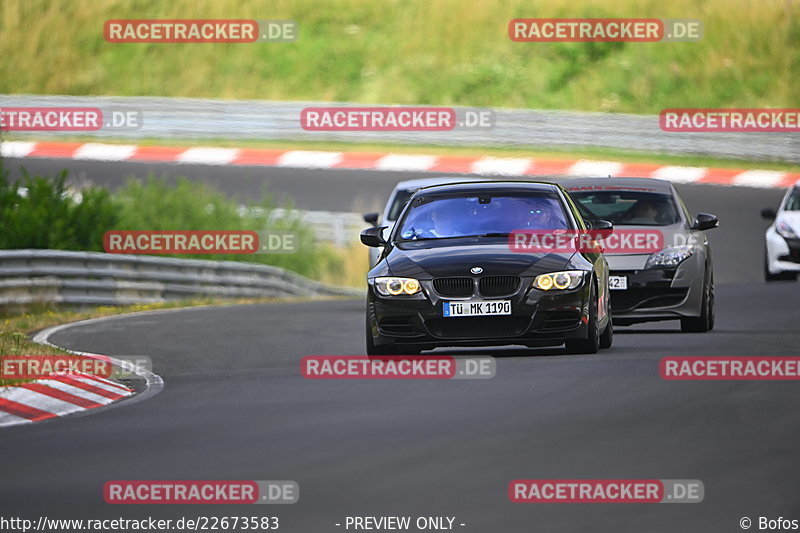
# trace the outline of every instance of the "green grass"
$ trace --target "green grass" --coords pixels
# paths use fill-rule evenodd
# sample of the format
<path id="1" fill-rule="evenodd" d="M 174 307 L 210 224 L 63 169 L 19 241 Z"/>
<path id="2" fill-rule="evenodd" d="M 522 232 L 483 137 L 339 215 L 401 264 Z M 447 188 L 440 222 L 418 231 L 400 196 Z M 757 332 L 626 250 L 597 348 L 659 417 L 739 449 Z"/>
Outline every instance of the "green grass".
<path id="1" fill-rule="evenodd" d="M 787 0 L 615 0 L 380 0 L 177 0 L 170 2 L 135 0 L 5 0 L 0 6 L 0 93 L 211 97 L 243 99 L 308 100 L 586 110 L 615 112 L 656 113 L 664 107 L 794 107 L 800 93 L 795 75 L 800 69 L 800 3 Z M 103 41 L 102 23 L 109 18 L 222 18 L 295 19 L 300 25 L 299 39 L 292 44 L 114 44 Z M 702 41 L 679 43 L 514 43 L 506 35 L 508 20 L 519 17 L 649 17 L 702 19 L 705 32 Z"/>

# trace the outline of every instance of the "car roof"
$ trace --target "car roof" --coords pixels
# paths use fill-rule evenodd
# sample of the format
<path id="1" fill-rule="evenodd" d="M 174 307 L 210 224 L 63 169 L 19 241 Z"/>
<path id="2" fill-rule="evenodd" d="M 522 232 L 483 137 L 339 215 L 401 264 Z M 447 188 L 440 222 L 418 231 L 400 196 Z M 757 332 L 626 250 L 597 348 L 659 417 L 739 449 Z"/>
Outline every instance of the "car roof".
<path id="1" fill-rule="evenodd" d="M 619 177 L 600 177 L 596 178 L 568 178 L 557 181 L 568 191 L 583 190 L 625 190 L 649 192 L 667 193 L 672 194 L 672 188 L 670 181 L 653 178 Z"/>
<path id="2" fill-rule="evenodd" d="M 481 180 L 459 183 L 451 183 L 431 186 L 420 189 L 416 194 L 423 193 L 447 194 L 452 193 L 479 193 L 487 191 L 498 192 L 517 192 L 523 190 L 544 191 L 551 192 L 556 190 L 560 187 L 552 182 L 530 181 L 514 181 Z"/>
<path id="3" fill-rule="evenodd" d="M 442 176 L 438 177 L 433 177 L 402 181 L 395 186 L 395 189 L 414 189 L 447 183 L 473 181 L 485 181 L 485 178 L 474 178 L 462 176 Z"/>

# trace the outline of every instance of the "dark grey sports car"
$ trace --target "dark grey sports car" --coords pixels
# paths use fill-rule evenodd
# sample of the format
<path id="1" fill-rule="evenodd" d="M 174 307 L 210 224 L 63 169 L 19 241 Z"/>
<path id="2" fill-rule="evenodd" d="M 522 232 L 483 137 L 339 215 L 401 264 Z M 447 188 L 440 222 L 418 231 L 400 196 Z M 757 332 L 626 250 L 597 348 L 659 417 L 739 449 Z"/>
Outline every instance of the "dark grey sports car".
<path id="1" fill-rule="evenodd" d="M 607 262 L 603 254 L 545 250 L 534 253 L 513 252 L 509 238 L 516 231 L 586 231 L 589 226 L 563 188 L 550 183 L 493 181 L 450 184 L 422 188 L 411 197 L 386 242 L 382 239 L 381 228 L 369 228 L 360 235 L 363 244 L 384 248 L 377 264 L 369 273 L 366 318 L 366 343 L 368 355 L 409 354 L 444 346 L 524 345 L 531 347 L 566 345 L 569 352 L 590 353 L 611 346 L 613 333 L 610 316 Z M 611 229 L 606 221 L 594 221 L 594 227 Z"/>
<path id="2" fill-rule="evenodd" d="M 705 332 L 713 329 L 715 320 L 713 263 L 710 246 L 705 231 L 718 226 L 717 216 L 702 213 L 692 217 L 674 186 L 668 181 L 649 178 L 581 178 L 561 181 L 585 216 L 601 218 L 611 221 L 618 232 L 657 231 L 662 235 L 662 246 L 658 249 L 606 254 L 610 269 L 611 306 L 615 325 L 627 325 L 639 322 L 670 320 L 680 320 L 682 332 Z"/>

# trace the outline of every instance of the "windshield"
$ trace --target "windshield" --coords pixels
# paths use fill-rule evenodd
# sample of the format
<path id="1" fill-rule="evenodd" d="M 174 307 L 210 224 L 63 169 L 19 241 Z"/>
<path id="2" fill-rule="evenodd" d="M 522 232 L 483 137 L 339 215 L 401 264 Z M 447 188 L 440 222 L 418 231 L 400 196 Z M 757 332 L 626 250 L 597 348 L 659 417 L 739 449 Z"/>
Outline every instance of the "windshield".
<path id="1" fill-rule="evenodd" d="M 793 190 L 787 199 L 784 209 L 786 211 L 800 211 L 800 187 L 793 189 Z"/>
<path id="2" fill-rule="evenodd" d="M 616 226 L 634 225 L 663 226 L 675 224 L 680 221 L 677 207 L 672 196 L 668 194 L 636 191 L 610 190 L 593 190 L 591 191 L 570 191 L 570 195 L 585 214 L 587 218 L 607 220 L 612 222 Z"/>
<path id="3" fill-rule="evenodd" d="M 568 220 L 558 195 L 552 193 L 496 196 L 488 194 L 479 196 L 469 196 L 417 197 L 403 219 L 399 230 L 396 234 L 401 241 L 450 238 L 469 236 L 503 236 L 515 231 L 528 230 L 569 229 Z"/>

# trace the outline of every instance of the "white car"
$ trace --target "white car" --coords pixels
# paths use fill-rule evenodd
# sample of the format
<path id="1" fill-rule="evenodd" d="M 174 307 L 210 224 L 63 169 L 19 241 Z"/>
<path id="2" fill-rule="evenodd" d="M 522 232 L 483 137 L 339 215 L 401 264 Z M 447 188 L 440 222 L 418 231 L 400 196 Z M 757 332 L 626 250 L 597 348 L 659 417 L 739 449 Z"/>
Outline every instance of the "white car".
<path id="1" fill-rule="evenodd" d="M 436 177 L 418 179 L 399 182 L 394 189 L 389 198 L 382 214 L 378 213 L 368 213 L 363 215 L 364 221 L 376 227 L 381 226 L 386 227 L 382 235 L 389 235 L 399 215 L 413 193 L 423 187 L 461 182 L 486 181 L 486 179 L 472 178 L 456 176 Z M 371 247 L 369 251 L 370 266 L 376 265 L 382 249 Z"/>
<path id="2" fill-rule="evenodd" d="M 796 280 L 800 271 L 800 180 L 793 187 L 789 189 L 783 199 L 777 212 L 771 208 L 766 208 L 761 211 L 761 217 L 774 221 L 766 232 L 766 246 L 764 266 L 764 274 L 766 281 L 787 280 Z"/>

